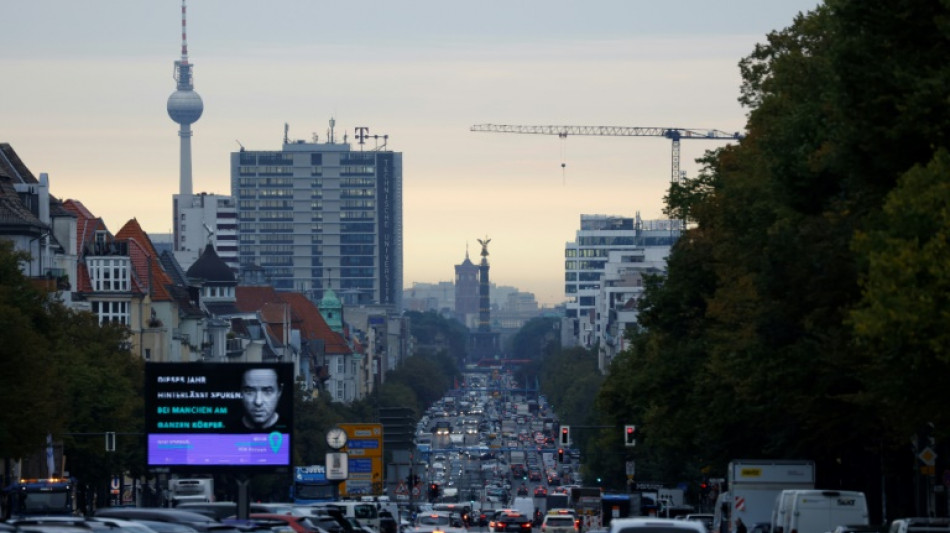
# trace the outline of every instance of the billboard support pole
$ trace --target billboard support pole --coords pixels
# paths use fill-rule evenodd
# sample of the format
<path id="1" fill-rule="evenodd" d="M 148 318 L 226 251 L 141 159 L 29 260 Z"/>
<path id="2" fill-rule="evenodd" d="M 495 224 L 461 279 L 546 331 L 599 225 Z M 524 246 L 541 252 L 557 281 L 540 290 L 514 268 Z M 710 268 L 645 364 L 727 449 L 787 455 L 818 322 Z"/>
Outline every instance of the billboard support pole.
<path id="1" fill-rule="evenodd" d="M 239 475 L 236 480 L 238 488 L 237 513 L 237 518 L 240 520 L 249 520 L 249 479 L 243 475 Z"/>

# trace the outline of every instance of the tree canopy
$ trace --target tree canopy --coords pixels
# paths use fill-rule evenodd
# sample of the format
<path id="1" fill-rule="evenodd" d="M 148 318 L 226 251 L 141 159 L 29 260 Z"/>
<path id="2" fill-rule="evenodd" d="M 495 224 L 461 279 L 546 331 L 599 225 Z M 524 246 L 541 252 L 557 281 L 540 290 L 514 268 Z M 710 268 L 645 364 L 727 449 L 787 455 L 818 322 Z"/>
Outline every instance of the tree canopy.
<path id="1" fill-rule="evenodd" d="M 688 217 L 690 225 L 670 254 L 666 278 L 652 280 L 641 303 L 640 329 L 631 335 L 632 348 L 616 359 L 597 402 L 607 420 L 635 417 L 644 437 L 637 443 L 638 471 L 670 481 L 695 480 L 710 469 L 721 474 L 727 461 L 737 458 L 804 458 L 816 460 L 819 485 L 863 489 L 873 499 L 882 494 L 881 479 L 889 480 L 886 491 L 907 492 L 910 473 L 890 466 L 914 461 L 906 444 L 921 426 L 932 423 L 941 443 L 950 433 L 943 376 L 950 375 L 946 348 L 947 300 L 948 159 L 950 66 L 943 60 L 950 51 L 950 4 L 945 2 L 829 0 L 811 12 L 797 16 L 789 27 L 772 33 L 739 63 L 742 79 L 740 102 L 748 108 L 747 136 L 740 143 L 707 154 L 700 177 L 670 188 L 668 212 Z M 888 496 L 890 505 L 906 505 L 906 499 Z"/>

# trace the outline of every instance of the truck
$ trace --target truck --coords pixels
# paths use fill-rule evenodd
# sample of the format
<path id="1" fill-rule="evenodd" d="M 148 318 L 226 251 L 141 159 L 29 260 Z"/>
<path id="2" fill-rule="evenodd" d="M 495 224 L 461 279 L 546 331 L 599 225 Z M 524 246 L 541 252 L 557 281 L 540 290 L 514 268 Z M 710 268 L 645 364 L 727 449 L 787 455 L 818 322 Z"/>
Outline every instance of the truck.
<path id="1" fill-rule="evenodd" d="M 326 470 L 324 465 L 311 465 L 309 466 L 298 466 L 294 468 L 294 479 L 291 492 L 292 501 L 296 504 L 303 505 L 337 500 L 336 486 L 326 479 Z"/>
<path id="2" fill-rule="evenodd" d="M 173 478 L 169 480 L 169 494 L 168 503 L 172 508 L 183 502 L 214 502 L 214 479 L 210 477 L 178 478 Z"/>
<path id="3" fill-rule="evenodd" d="M 41 515 L 55 515 L 70 516 L 79 514 L 76 507 L 76 487 L 73 480 L 66 478 L 46 478 L 42 479 L 20 479 L 3 489 L 3 519 Z"/>
<path id="4" fill-rule="evenodd" d="M 579 531 L 588 531 L 592 529 L 600 529 L 603 527 L 602 512 L 602 493 L 600 487 L 575 487 L 570 488 L 570 507 L 574 509 L 577 513 L 577 517 L 580 523 Z"/>
<path id="5" fill-rule="evenodd" d="M 522 450 L 511 450 L 509 453 L 509 465 L 511 472 L 512 480 L 525 478 L 527 475 L 527 469 L 525 452 Z"/>
<path id="6" fill-rule="evenodd" d="M 714 511 L 713 526 L 714 533 L 736 533 L 737 520 L 740 519 L 749 531 L 757 524 L 771 523 L 774 505 L 778 496 L 783 490 L 800 489 L 813 489 L 815 484 L 815 469 L 813 461 L 791 460 L 733 460 L 728 464 L 727 479 L 727 488 L 718 495 Z"/>

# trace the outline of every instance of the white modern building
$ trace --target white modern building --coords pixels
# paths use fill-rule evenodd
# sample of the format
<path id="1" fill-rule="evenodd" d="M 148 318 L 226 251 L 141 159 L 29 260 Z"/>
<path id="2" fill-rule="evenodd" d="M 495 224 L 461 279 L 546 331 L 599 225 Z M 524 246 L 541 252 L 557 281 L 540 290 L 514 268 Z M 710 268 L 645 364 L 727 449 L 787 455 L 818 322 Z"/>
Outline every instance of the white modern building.
<path id="1" fill-rule="evenodd" d="M 600 215 L 581 215 L 581 226 L 576 234 L 575 241 L 566 243 L 565 250 L 565 295 L 567 299 L 565 315 L 574 333 L 562 332 L 568 338 L 572 338 L 575 345 L 591 348 L 602 338 L 604 323 L 598 317 L 598 299 L 602 297 L 612 251 L 618 253 L 617 258 L 626 257 L 628 262 L 634 259 L 646 265 L 662 265 L 661 270 L 665 270 L 665 261 L 673 244 L 681 233 L 679 221 L 670 220 L 644 221 L 639 216 L 627 217 Z"/>
<path id="2" fill-rule="evenodd" d="M 173 196 L 176 216 L 174 254 L 177 261 L 186 269 L 196 261 L 208 244 L 212 244 L 220 258 L 234 273 L 238 272 L 239 263 L 238 259 L 237 210 L 233 197 L 201 192 L 197 194 L 184 196 L 177 194 Z"/>

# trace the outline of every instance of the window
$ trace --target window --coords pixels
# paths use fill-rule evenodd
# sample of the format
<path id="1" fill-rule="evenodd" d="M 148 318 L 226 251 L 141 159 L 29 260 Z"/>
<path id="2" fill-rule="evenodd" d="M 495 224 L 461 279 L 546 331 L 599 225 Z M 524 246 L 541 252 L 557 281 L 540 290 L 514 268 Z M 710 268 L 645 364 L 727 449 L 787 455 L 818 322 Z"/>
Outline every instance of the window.
<path id="1" fill-rule="evenodd" d="M 130 291 L 130 274 L 129 270 L 130 261 L 128 257 L 91 257 L 86 259 L 93 291 L 100 292 L 126 292 Z"/>
<path id="2" fill-rule="evenodd" d="M 95 301 L 94 299 L 91 303 L 93 313 L 99 317 L 100 324 L 104 324 L 110 322 L 129 325 L 129 302 L 125 301 Z"/>
<path id="3" fill-rule="evenodd" d="M 336 357 L 337 365 L 337 372 L 340 378 L 342 379 L 345 373 L 345 362 L 343 356 Z"/>

